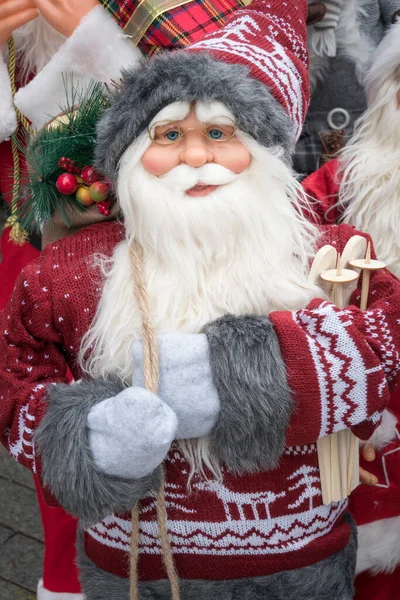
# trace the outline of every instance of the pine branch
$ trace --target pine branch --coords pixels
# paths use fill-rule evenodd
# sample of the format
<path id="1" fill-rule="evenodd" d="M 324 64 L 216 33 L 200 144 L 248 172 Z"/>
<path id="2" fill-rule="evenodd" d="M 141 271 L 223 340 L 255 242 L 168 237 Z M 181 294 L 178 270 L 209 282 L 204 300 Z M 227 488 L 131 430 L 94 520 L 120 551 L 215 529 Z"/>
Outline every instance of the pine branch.
<path id="1" fill-rule="evenodd" d="M 21 188 L 21 196 L 18 214 L 22 227 L 32 232 L 39 232 L 44 224 L 58 208 L 66 225 L 69 226 L 68 211 L 84 211 L 85 207 L 80 204 L 74 196 L 67 196 L 59 193 L 56 186 L 57 178 L 64 172 L 58 165 L 60 158 L 64 156 L 73 160 L 78 167 L 82 168 L 93 163 L 97 124 L 104 111 L 110 104 L 110 96 L 102 83 L 94 82 L 83 92 L 73 85 L 72 78 L 65 78 L 66 102 L 59 115 L 49 119 L 49 123 L 33 136 L 26 134 L 18 141 L 19 147 L 26 160 L 28 174 Z"/>

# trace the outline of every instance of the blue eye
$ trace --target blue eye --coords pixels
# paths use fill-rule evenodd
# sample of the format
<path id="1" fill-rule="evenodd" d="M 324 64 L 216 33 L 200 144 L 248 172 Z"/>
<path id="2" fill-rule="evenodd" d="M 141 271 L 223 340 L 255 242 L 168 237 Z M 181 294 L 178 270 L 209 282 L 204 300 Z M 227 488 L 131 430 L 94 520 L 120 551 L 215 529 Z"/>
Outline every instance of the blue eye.
<path id="1" fill-rule="evenodd" d="M 170 141 L 176 141 L 179 137 L 179 131 L 175 130 L 172 130 L 165 134 L 165 137 Z"/>
<path id="2" fill-rule="evenodd" d="M 224 135 L 224 134 L 221 130 L 214 128 L 212 129 L 210 129 L 208 133 L 212 140 L 220 140 Z"/>

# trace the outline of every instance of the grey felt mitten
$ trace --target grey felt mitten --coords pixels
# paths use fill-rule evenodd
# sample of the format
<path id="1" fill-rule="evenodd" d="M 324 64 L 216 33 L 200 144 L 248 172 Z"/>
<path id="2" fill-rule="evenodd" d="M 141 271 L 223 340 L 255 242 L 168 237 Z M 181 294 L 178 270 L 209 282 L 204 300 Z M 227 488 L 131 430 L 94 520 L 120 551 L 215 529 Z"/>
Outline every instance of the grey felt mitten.
<path id="1" fill-rule="evenodd" d="M 61 505 L 72 514 L 78 516 L 83 527 L 88 527 L 114 512 L 123 513 L 131 511 L 138 501 L 150 493 L 157 493 L 160 483 L 160 468 L 140 479 L 129 479 L 107 474 L 99 469 L 95 461 L 89 442 L 88 415 L 95 406 L 110 398 L 117 398 L 124 389 L 124 385 L 120 379 L 112 376 L 108 379 L 82 380 L 78 383 L 50 385 L 47 388 L 47 409 L 35 433 L 35 449 L 41 460 L 43 485 L 50 489 Z"/>
<path id="2" fill-rule="evenodd" d="M 209 434 L 215 425 L 220 409 L 220 405 L 217 392 L 213 382 L 209 359 L 207 337 L 203 334 L 167 333 L 157 335 L 159 350 L 160 370 L 158 396 L 174 411 L 178 419 L 177 439 L 196 438 Z M 143 350 L 142 341 L 138 340 L 133 344 L 134 374 L 132 385 L 137 386 L 144 386 L 143 361 Z"/>
<path id="3" fill-rule="evenodd" d="M 173 411 L 154 394 L 144 388 L 136 387 L 131 387 L 125 389 L 120 393 L 97 404 L 90 410 L 87 420 L 90 447 L 97 467 L 106 474 L 129 479 L 139 479 L 151 473 L 162 463 L 176 434 L 177 424 L 177 418 Z"/>

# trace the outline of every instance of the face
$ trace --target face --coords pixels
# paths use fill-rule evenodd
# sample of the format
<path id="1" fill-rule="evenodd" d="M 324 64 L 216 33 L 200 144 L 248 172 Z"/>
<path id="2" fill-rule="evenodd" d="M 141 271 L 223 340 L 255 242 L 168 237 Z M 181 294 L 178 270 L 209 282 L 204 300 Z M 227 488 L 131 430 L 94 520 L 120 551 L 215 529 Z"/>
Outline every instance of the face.
<path id="1" fill-rule="evenodd" d="M 199 169 L 209 164 L 218 165 L 237 175 L 243 172 L 250 166 L 251 156 L 249 151 L 234 133 L 234 123 L 228 118 L 221 114 L 210 114 L 206 122 L 200 114 L 201 121 L 193 104 L 188 115 L 181 119 L 156 122 L 151 128 L 150 133 L 153 141 L 142 157 L 142 165 L 148 173 L 157 177 L 162 177 L 178 166 L 185 165 L 193 169 Z M 186 196 L 197 197 L 206 196 L 220 186 L 204 181 L 198 181 L 196 185 L 185 190 Z"/>

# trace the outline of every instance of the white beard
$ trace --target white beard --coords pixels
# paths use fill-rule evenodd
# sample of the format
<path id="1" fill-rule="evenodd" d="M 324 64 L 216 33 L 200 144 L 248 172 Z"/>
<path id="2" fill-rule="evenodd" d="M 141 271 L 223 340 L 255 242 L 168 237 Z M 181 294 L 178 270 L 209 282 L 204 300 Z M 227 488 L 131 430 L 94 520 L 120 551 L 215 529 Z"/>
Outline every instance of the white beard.
<path id="1" fill-rule="evenodd" d="M 66 38 L 51 26 L 47 22 L 40 14 L 36 19 L 17 29 L 13 34 L 21 67 L 21 76 L 24 81 L 30 73 L 38 73 L 51 59 L 64 42 Z"/>
<path id="2" fill-rule="evenodd" d="M 119 244 L 110 259 L 101 261 L 105 284 L 96 315 L 89 331 L 83 340 L 80 358 L 82 364 L 85 352 L 90 352 L 90 358 L 83 367 L 94 377 L 116 374 L 129 382 L 133 372 L 131 349 L 133 341 L 141 335 L 141 320 L 135 297 L 129 246 L 134 238 L 143 246 L 145 270 L 152 322 L 158 332 L 174 331 L 199 332 L 206 323 L 227 313 L 265 315 L 274 310 L 294 310 L 306 306 L 311 299 L 321 295 L 321 291 L 308 283 L 308 262 L 313 253 L 317 232 L 300 213 L 299 204 L 301 189 L 291 171 L 283 162 L 278 154 L 260 147 L 247 137 L 246 142 L 254 158 L 250 168 L 232 182 L 204 197 L 188 198 L 183 191 L 169 188 L 163 181 L 148 174 L 138 160 L 143 148 L 139 142 L 127 150 L 120 164 L 118 194 L 121 208 L 124 214 L 127 239 Z M 208 455 L 208 444 L 206 438 L 180 444 L 193 468 L 202 471 L 202 461 L 217 475 L 219 469 Z"/>
<path id="3" fill-rule="evenodd" d="M 343 174 L 340 186 L 339 202 L 344 211 L 342 220 L 371 235 L 374 243 L 378 258 L 384 261 L 392 272 L 400 277 L 400 118 L 400 112 L 396 104 L 396 93 L 399 88 L 399 82 L 391 79 L 379 90 L 375 98 L 371 99 L 369 108 L 356 125 L 355 132 L 349 143 L 343 151 L 340 160 L 340 170 Z"/>

